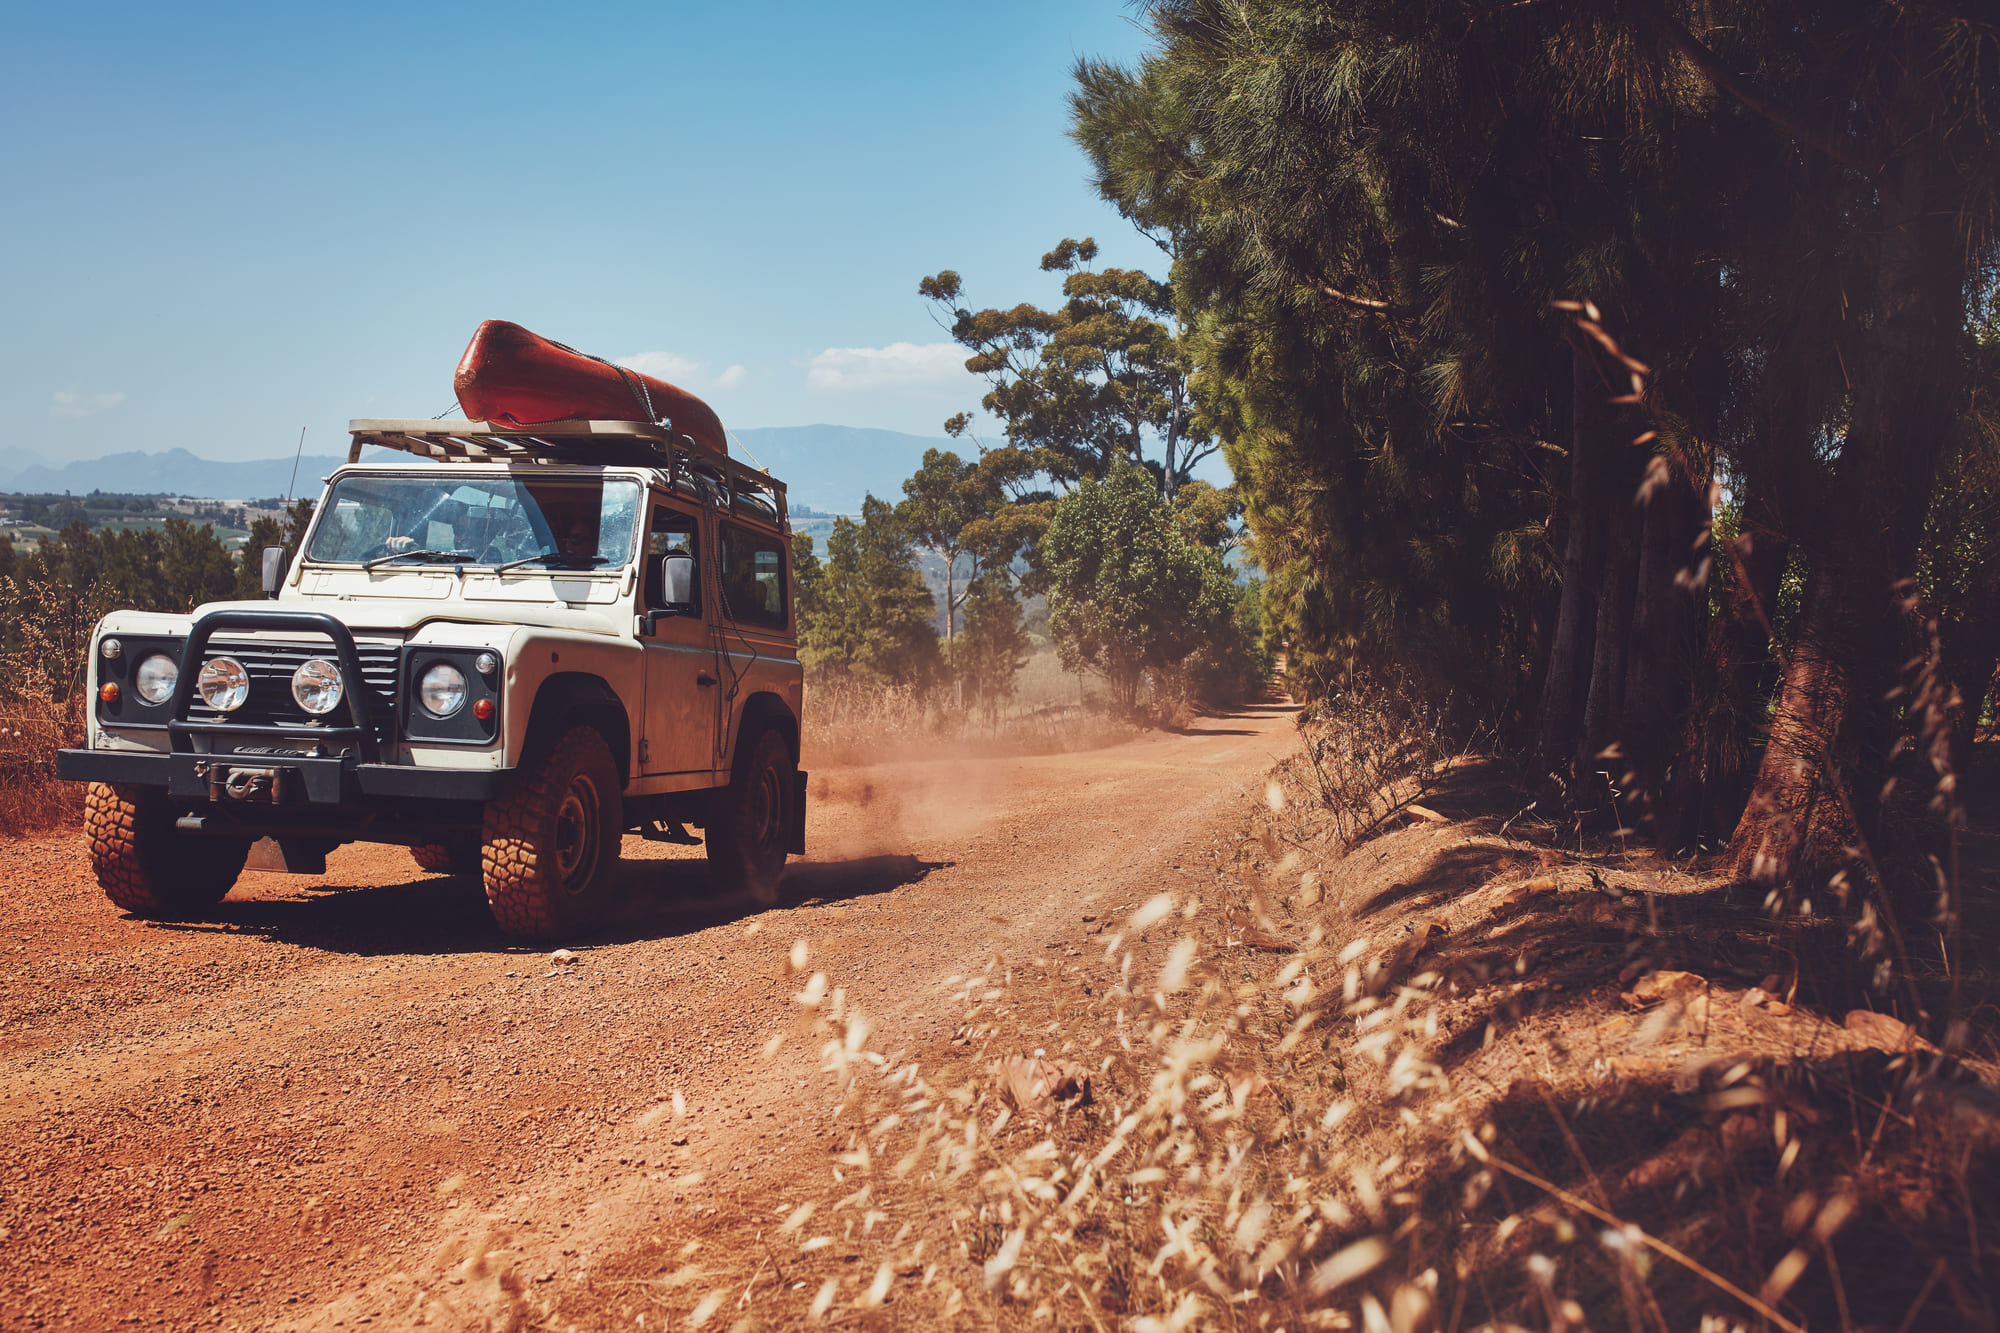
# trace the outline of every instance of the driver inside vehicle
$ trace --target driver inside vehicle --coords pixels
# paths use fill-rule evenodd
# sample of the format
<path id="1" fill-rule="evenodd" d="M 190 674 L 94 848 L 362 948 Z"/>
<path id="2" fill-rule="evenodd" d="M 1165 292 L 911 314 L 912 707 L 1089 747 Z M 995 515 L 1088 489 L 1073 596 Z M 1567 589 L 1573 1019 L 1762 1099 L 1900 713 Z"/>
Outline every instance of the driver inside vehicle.
<path id="1" fill-rule="evenodd" d="M 596 514 L 577 508 L 561 515 L 550 515 L 551 527 L 554 533 L 558 552 L 564 556 L 585 561 L 598 555 L 598 526 Z"/>

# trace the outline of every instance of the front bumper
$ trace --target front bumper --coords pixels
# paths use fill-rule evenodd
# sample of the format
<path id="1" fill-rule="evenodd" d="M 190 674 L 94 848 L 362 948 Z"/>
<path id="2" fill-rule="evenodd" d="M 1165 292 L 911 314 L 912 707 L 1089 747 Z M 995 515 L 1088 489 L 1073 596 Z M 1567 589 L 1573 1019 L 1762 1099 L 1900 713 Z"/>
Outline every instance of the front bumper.
<path id="1" fill-rule="evenodd" d="M 364 798 L 385 798 L 401 801 L 489 801 L 504 793 L 513 776 L 513 769 L 446 769 L 363 762 L 341 757 L 234 755 L 64 749 L 57 753 L 58 778 L 165 788 L 172 797 L 205 801 L 221 795 L 238 800 L 229 785 L 238 774 L 270 774 L 269 779 L 236 778 L 244 795 L 266 806 L 350 804 Z"/>

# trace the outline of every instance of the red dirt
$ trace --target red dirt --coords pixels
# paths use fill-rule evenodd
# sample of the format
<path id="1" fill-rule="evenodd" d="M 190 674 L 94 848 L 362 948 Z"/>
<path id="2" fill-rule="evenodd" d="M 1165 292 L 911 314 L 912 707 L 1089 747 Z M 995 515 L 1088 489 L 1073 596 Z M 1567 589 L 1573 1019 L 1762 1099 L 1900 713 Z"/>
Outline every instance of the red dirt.
<path id="1" fill-rule="evenodd" d="M 0 1328 L 319 1328 L 603 1326 L 620 1257 L 639 1250 L 695 1255 L 705 1234 L 726 1237 L 787 1201 L 789 1185 L 827 1170 L 831 1123 L 808 1042 L 760 1054 L 796 1011 L 788 958 L 795 940 L 918 1059 L 944 1058 L 957 1022 L 940 982 L 993 956 L 1082 939 L 1082 918 L 1217 873 L 1216 840 L 1237 831 L 1244 796 L 1293 744 L 1290 709 L 1257 708 L 1099 751 L 1037 758 L 923 761 L 815 772 L 809 859 L 794 863 L 777 907 L 712 899 L 697 851 L 627 839 L 615 925 L 579 942 L 570 965 L 500 937 L 473 882 L 422 873 L 401 848 L 345 847 L 322 878 L 246 875 L 229 899 L 199 924 L 152 924 L 121 916 L 93 884 L 77 832 L 11 842 L 0 862 L 0 1202 Z M 699 1258 L 658 1281 L 657 1329 L 701 1292 Z"/>

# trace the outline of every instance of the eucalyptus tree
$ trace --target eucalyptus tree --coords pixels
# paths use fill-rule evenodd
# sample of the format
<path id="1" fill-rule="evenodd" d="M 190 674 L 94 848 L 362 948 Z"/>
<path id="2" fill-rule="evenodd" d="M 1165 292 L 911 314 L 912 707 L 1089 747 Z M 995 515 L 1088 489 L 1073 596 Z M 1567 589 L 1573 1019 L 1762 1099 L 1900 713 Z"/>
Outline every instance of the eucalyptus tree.
<path id="1" fill-rule="evenodd" d="M 1120 458 L 1148 466 L 1163 493 L 1170 496 L 1218 446 L 1195 421 L 1189 383 L 1190 363 L 1175 322 L 1171 288 L 1136 269 L 1092 269 L 1099 247 L 1088 239 L 1066 239 L 1041 258 L 1041 271 L 1063 273 L 1063 305 L 1046 310 L 1024 302 L 1008 309 L 970 307 L 958 272 L 947 270 L 921 280 L 918 292 L 940 309 L 940 322 L 971 354 L 965 366 L 991 385 L 981 404 L 1004 422 L 1008 441 L 1057 487 L 1066 491 L 1085 478 L 1102 478 Z M 965 429 L 969 418 L 959 415 L 946 424 L 954 436 Z"/>

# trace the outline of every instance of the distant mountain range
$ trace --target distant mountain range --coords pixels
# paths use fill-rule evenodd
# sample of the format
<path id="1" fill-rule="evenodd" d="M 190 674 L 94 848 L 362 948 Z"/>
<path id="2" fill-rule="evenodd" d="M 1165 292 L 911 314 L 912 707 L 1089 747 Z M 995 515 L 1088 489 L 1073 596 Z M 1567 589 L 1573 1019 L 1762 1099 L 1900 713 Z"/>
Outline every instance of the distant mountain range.
<path id="1" fill-rule="evenodd" d="M 969 450 L 946 439 L 920 437 L 887 430 L 828 425 L 750 429 L 732 432 L 737 451 L 787 483 L 792 504 L 832 513 L 857 513 L 864 493 L 900 500 L 902 481 L 916 470 L 928 448 Z M 252 499 L 286 495 L 295 471 L 291 457 L 240 461 L 205 460 L 182 448 L 159 453 L 130 452 L 53 466 L 31 449 L 0 448 L 0 491 L 86 494 L 93 490 L 133 494 L 161 494 L 220 499 Z M 345 454 L 307 454 L 296 460 L 297 495 L 317 495 L 321 478 L 345 462 Z M 387 451 L 370 451 L 370 457 L 387 456 Z"/>

